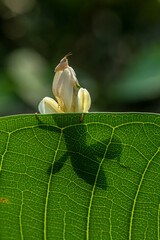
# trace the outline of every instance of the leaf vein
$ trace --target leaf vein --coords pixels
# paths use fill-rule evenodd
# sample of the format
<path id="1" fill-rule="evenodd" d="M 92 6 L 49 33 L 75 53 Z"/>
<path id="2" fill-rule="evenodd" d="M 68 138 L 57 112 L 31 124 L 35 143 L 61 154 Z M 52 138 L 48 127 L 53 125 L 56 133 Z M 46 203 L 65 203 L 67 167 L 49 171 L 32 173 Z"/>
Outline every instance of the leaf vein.
<path id="1" fill-rule="evenodd" d="M 48 205 L 49 195 L 51 182 L 53 173 L 53 169 L 57 154 L 60 144 L 62 136 L 63 131 L 61 129 L 61 132 L 59 140 L 56 151 L 55 150 L 55 154 L 53 160 L 50 174 L 49 179 L 47 191 L 45 206 L 44 217 L 44 240 L 48 239 L 47 238 L 46 236 L 47 232 L 46 234 L 47 220 L 47 213 Z"/>
<path id="2" fill-rule="evenodd" d="M 143 173 L 139 184 L 138 187 L 133 203 L 132 209 L 131 212 L 130 224 L 129 229 L 129 240 L 131 240 L 132 235 L 133 219 L 134 214 L 135 210 L 135 207 L 137 200 L 140 189 L 142 185 L 143 179 L 144 181 L 144 177 L 146 173 L 146 170 L 147 172 L 149 166 L 151 162 L 157 154 L 159 151 L 159 147 L 158 149 L 151 159 L 149 161 Z"/>
<path id="3" fill-rule="evenodd" d="M 104 160 L 107 153 L 107 151 L 113 137 L 114 131 L 114 127 L 111 134 L 110 140 L 107 146 L 106 147 L 103 158 L 102 159 L 99 165 L 99 167 L 96 175 L 94 184 L 92 189 L 91 196 L 89 204 L 88 212 L 87 221 L 86 237 L 86 240 L 89 240 L 89 234 L 90 218 L 91 210 L 93 199 L 94 194 L 96 185 L 97 183 L 98 178 L 101 167 L 102 164 Z"/>

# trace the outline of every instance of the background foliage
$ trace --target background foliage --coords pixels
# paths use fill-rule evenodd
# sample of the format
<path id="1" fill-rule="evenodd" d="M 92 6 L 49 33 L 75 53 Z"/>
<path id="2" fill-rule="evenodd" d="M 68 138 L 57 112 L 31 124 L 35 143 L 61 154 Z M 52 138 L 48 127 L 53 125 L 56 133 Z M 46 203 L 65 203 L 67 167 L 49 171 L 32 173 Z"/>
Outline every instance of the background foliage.
<path id="1" fill-rule="evenodd" d="M 160 2 L 157 0 L 107 0 L 78 1 L 70 0 L 66 1 L 62 0 L 47 1 L 37 0 L 2 0 L 0 4 L 0 29 L 1 33 L 0 52 L 0 116 L 5 115 L 19 113 L 36 112 L 38 103 L 44 96 L 52 96 L 51 87 L 54 70 L 59 61 L 67 52 L 72 51 L 73 55 L 69 60 L 70 64 L 75 70 L 81 85 L 85 87 L 90 91 L 92 98 L 92 107 L 91 111 L 149 111 L 160 112 L 160 69 L 159 65 L 160 59 Z"/>

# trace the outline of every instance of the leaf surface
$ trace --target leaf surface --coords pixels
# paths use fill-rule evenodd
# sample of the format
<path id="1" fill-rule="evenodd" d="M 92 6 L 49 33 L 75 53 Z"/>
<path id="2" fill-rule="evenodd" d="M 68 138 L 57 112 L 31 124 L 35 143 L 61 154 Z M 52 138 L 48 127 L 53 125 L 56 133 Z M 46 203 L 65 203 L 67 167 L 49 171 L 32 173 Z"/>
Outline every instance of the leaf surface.
<path id="1" fill-rule="evenodd" d="M 84 115 L 84 120 L 80 123 L 81 114 L 30 115 L 23 115 L 0 118 L 0 222 L 0 239 L 17 239 L 71 240 L 107 240 L 146 239 L 150 240 L 160 239 L 160 232 L 159 228 L 160 214 L 160 116 L 156 114 L 124 113 L 90 113 Z"/>

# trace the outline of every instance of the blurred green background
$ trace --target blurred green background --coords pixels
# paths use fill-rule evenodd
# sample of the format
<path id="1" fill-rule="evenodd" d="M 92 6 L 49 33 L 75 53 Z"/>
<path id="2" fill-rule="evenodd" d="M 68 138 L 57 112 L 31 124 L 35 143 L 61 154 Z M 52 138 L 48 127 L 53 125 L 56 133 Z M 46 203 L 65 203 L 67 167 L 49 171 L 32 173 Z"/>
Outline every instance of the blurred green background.
<path id="1" fill-rule="evenodd" d="M 51 87 L 54 74 L 54 69 L 64 55 L 71 51 L 73 56 L 69 57 L 69 63 L 74 69 L 81 86 L 87 88 L 91 95 L 92 101 L 91 111 L 130 111 L 153 112 L 160 112 L 160 1 L 156 0 L 105 0 L 38 0 L 1 0 L 0 5 L 0 32 L 1 30 L 0 42 L 0 116 L 24 113 L 33 113 L 38 111 L 37 106 L 41 99 L 46 96 L 53 97 Z"/>

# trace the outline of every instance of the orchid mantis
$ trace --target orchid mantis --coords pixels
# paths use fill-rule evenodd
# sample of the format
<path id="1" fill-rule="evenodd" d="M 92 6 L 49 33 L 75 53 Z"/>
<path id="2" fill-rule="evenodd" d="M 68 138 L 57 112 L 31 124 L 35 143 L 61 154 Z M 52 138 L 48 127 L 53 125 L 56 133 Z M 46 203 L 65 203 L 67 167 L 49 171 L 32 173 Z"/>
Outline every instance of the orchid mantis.
<path id="1" fill-rule="evenodd" d="M 89 109 L 91 104 L 91 98 L 89 92 L 85 89 L 80 86 L 73 68 L 68 65 L 68 61 L 67 57 L 72 54 L 70 53 L 63 58 L 62 58 L 60 62 L 55 69 L 55 75 L 53 81 L 52 90 L 57 102 L 53 99 L 49 97 L 47 97 L 43 98 L 38 107 L 40 113 L 44 114 L 61 113 L 82 113 L 82 120 L 83 118 L 83 113 L 87 113 Z"/>

